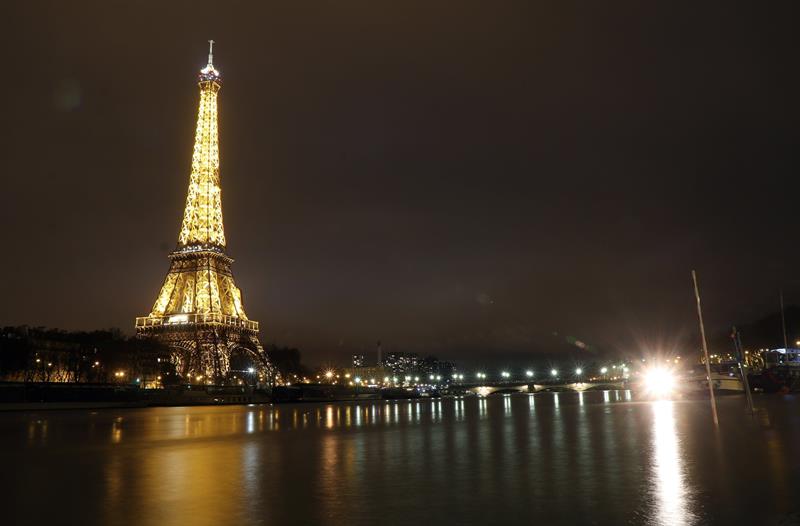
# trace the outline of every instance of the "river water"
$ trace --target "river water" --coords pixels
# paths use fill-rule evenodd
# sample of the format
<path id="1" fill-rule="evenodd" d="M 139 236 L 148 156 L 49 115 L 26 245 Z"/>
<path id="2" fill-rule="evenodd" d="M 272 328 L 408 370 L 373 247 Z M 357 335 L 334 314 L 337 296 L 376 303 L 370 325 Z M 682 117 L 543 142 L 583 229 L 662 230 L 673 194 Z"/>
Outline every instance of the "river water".
<path id="1" fill-rule="evenodd" d="M 714 430 L 707 401 L 638 401 L 627 391 L 518 395 L 351 403 L 16 412 L 0 414 L 1 504 L 3 524 L 237 525 L 322 524 L 328 525 L 395 524 L 658 524 L 800 524 L 800 399 L 793 396 L 757 396 L 758 414 L 751 418 L 740 396 L 720 399 L 720 429 Z"/>

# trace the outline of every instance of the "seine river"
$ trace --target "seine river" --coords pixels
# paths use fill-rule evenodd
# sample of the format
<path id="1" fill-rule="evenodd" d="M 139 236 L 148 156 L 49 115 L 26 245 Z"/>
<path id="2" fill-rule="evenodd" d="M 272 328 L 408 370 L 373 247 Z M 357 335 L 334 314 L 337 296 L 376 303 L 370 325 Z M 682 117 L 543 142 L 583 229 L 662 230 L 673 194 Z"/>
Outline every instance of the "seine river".
<path id="1" fill-rule="evenodd" d="M 739 396 L 720 399 L 720 429 L 714 430 L 707 401 L 638 401 L 627 391 L 471 397 L 451 399 L 352 403 L 17 412 L 0 414 L 1 495 L 3 524 L 203 525 L 530 524 L 579 525 L 800 524 L 800 400 L 792 396 L 755 397 L 759 410 L 752 419 Z"/>

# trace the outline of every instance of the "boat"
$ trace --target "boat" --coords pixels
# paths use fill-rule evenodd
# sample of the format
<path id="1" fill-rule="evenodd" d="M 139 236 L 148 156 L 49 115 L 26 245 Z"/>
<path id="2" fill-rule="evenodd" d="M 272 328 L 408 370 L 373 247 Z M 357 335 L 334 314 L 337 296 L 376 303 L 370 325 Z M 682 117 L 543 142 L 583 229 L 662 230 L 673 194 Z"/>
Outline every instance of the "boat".
<path id="1" fill-rule="evenodd" d="M 677 376 L 676 381 L 676 391 L 685 395 L 700 394 L 708 394 L 708 385 L 709 379 L 715 394 L 735 394 L 744 393 L 745 390 L 737 362 L 724 362 L 717 364 L 710 364 L 710 379 L 707 375 L 705 365 L 697 365 Z"/>
<path id="2" fill-rule="evenodd" d="M 767 351 L 763 354 L 765 366 L 760 372 L 751 372 L 748 376 L 751 385 L 754 390 L 770 393 L 795 391 L 800 389 L 800 349 L 792 348 L 780 348 Z"/>

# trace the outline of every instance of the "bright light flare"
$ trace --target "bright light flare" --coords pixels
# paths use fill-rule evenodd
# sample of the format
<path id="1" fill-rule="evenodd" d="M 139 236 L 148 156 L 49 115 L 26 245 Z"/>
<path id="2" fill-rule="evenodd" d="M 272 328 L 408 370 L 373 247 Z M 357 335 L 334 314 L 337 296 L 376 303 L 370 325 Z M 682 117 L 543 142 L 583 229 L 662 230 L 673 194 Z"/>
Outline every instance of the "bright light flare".
<path id="1" fill-rule="evenodd" d="M 648 393 L 658 397 L 665 397 L 672 393 L 675 386 L 675 378 L 673 372 L 665 368 L 657 367 L 646 370 L 644 377 L 644 387 Z"/>

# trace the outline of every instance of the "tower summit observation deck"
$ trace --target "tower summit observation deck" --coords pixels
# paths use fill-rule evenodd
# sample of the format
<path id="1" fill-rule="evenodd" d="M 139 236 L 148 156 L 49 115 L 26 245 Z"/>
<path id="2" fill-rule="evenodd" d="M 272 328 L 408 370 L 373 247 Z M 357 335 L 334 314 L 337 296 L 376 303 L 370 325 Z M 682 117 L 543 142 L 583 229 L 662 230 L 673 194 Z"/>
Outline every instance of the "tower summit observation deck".
<path id="1" fill-rule="evenodd" d="M 251 374 L 251 380 L 268 377 L 272 368 L 258 339 L 259 323 L 249 319 L 245 312 L 240 289 L 236 286 L 231 270 L 232 259 L 227 256 L 221 201 L 220 170 L 217 101 L 222 82 L 220 73 L 213 64 L 213 41 L 210 41 L 208 63 L 199 73 L 200 98 L 188 193 L 176 250 L 170 254 L 170 268 L 149 316 L 135 318 L 137 336 L 157 339 L 170 346 L 177 373 L 186 380 L 200 378 L 218 383 L 228 382 L 232 373 Z"/>

